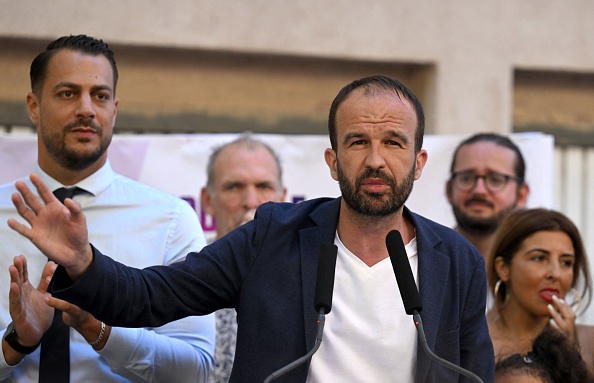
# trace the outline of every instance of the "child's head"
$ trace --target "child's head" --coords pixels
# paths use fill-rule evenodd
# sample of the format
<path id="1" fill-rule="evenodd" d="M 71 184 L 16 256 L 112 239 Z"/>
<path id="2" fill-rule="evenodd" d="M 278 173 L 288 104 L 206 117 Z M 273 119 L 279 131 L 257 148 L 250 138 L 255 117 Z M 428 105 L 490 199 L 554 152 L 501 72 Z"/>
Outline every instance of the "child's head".
<path id="1" fill-rule="evenodd" d="M 570 343 L 562 333 L 551 327 L 547 327 L 534 341 L 532 351 L 525 355 L 515 354 L 498 361 L 495 370 L 495 383 L 580 383 L 587 382 L 588 376 L 587 369 L 576 346 Z"/>

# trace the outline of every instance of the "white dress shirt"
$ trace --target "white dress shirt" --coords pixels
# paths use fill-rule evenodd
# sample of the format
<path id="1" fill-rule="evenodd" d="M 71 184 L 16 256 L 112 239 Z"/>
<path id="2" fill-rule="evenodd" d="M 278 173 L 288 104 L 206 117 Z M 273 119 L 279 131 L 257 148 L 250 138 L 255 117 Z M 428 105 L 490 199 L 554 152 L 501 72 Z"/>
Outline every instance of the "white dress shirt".
<path id="1" fill-rule="evenodd" d="M 140 268 L 158 264 L 169 264 L 182 260 L 189 251 L 198 251 L 207 243 L 195 212 L 185 201 L 117 174 L 107 162 L 102 168 L 76 185 L 88 192 L 74 196 L 74 200 L 81 204 L 87 220 L 90 242 L 104 253 L 127 265 Z M 186 318 L 152 329 L 113 328 L 105 347 L 96 352 L 76 330 L 70 330 L 70 348 L 71 382 L 193 382 L 204 382 L 212 369 L 215 337 L 214 314 Z M 16 191 L 13 181 L 0 187 L 0 335 L 4 333 L 11 320 L 8 303 L 9 279 L 8 268 L 16 255 L 23 254 L 27 257 L 30 282 L 36 287 L 47 258 L 28 240 L 9 228 L 5 221 L 11 217 L 25 223 L 12 204 L 10 196 Z M 0 355 L 0 382 L 38 382 L 39 348 L 15 366 L 7 366 L 4 355 Z M 52 190 L 63 186 L 41 170 L 38 165 L 37 172 Z M 35 190 L 28 178 L 24 178 L 31 189 Z"/>

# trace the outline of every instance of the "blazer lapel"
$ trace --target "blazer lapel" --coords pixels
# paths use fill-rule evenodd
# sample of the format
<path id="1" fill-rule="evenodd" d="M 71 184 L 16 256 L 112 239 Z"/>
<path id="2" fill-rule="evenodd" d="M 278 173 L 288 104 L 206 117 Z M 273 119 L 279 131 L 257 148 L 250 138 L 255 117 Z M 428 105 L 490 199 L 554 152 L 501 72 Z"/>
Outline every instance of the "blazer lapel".
<path id="1" fill-rule="evenodd" d="M 314 300 L 317 268 L 320 250 L 322 244 L 332 244 L 334 241 L 341 199 L 337 198 L 327 203 L 323 204 L 311 213 L 310 217 L 314 224 L 311 227 L 299 230 L 299 247 L 301 263 L 302 290 L 306 345 L 308 352 L 314 346 L 317 332 L 317 313 L 313 305 Z"/>
<path id="2" fill-rule="evenodd" d="M 416 231 L 418 259 L 419 291 L 422 305 L 421 316 L 428 346 L 434 351 L 438 331 L 440 324 L 440 318 L 445 294 L 450 265 L 448 257 L 434 248 L 443 240 L 419 219 L 412 215 Z M 428 375 L 431 359 L 425 352 L 419 343 L 417 351 L 416 382 L 425 382 Z"/>

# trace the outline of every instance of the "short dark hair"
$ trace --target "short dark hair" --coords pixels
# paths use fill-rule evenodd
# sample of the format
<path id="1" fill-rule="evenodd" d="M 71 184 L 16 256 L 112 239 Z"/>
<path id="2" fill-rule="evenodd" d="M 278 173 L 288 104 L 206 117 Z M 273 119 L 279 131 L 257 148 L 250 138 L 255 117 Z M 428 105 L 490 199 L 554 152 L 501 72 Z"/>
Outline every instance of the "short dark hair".
<path id="1" fill-rule="evenodd" d="M 400 97 L 407 99 L 414 107 L 417 119 L 417 125 L 415 137 L 415 152 L 417 152 L 422 148 L 425 125 L 425 119 L 422 106 L 418 98 L 412 91 L 399 81 L 388 76 L 382 75 L 375 75 L 363 78 L 354 81 L 342 88 L 338 94 L 334 99 L 330 108 L 328 124 L 329 136 L 332 149 L 337 150 L 336 123 L 336 116 L 338 108 L 342 102 L 346 99 L 351 92 L 360 87 L 364 87 L 367 89 L 377 89 L 393 91 Z"/>
<path id="2" fill-rule="evenodd" d="M 84 35 L 72 35 L 61 37 L 53 41 L 47 46 L 46 50 L 36 56 L 31 65 L 30 70 L 31 90 L 40 98 L 41 92 L 45 78 L 47 74 L 47 67 L 50 60 L 58 51 L 66 49 L 84 53 L 91 55 L 103 55 L 110 63 L 112 68 L 114 81 L 113 90 L 115 96 L 116 87 L 118 79 L 118 72 L 113 52 L 108 47 L 108 45 L 101 40 Z"/>
<path id="3" fill-rule="evenodd" d="M 473 144 L 479 142 L 491 142 L 499 146 L 507 148 L 513 151 L 516 155 L 515 168 L 515 176 L 519 178 L 519 185 L 525 184 L 525 175 L 526 167 L 524 158 L 519 148 L 510 138 L 496 133 L 485 132 L 483 133 L 478 133 L 471 136 L 460 143 L 456 148 L 453 155 L 450 168 L 450 172 L 453 176 L 457 156 L 460 149 L 464 146 Z"/>

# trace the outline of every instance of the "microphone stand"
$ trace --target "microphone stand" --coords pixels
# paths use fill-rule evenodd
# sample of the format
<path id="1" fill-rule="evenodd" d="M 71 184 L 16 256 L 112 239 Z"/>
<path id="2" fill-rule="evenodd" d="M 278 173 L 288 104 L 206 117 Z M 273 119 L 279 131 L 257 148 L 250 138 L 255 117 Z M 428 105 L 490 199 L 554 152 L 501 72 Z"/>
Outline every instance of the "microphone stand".
<path id="1" fill-rule="evenodd" d="M 419 340 L 421 345 L 423 349 L 429 356 L 437 361 L 441 364 L 448 368 L 455 371 L 460 374 L 472 379 L 479 383 L 484 383 L 482 379 L 472 372 L 462 368 L 453 363 L 442 358 L 433 353 L 428 346 L 421 318 L 419 311 L 415 309 L 413 312 L 413 319 L 418 332 Z"/>
<path id="2" fill-rule="evenodd" d="M 317 323 L 317 333 L 315 343 L 313 348 L 305 355 L 271 374 L 265 379 L 264 383 L 268 383 L 286 373 L 290 371 L 299 365 L 305 362 L 317 351 L 321 344 L 322 340 L 323 330 L 325 323 L 325 311 L 323 307 L 320 307 L 319 312 Z"/>

